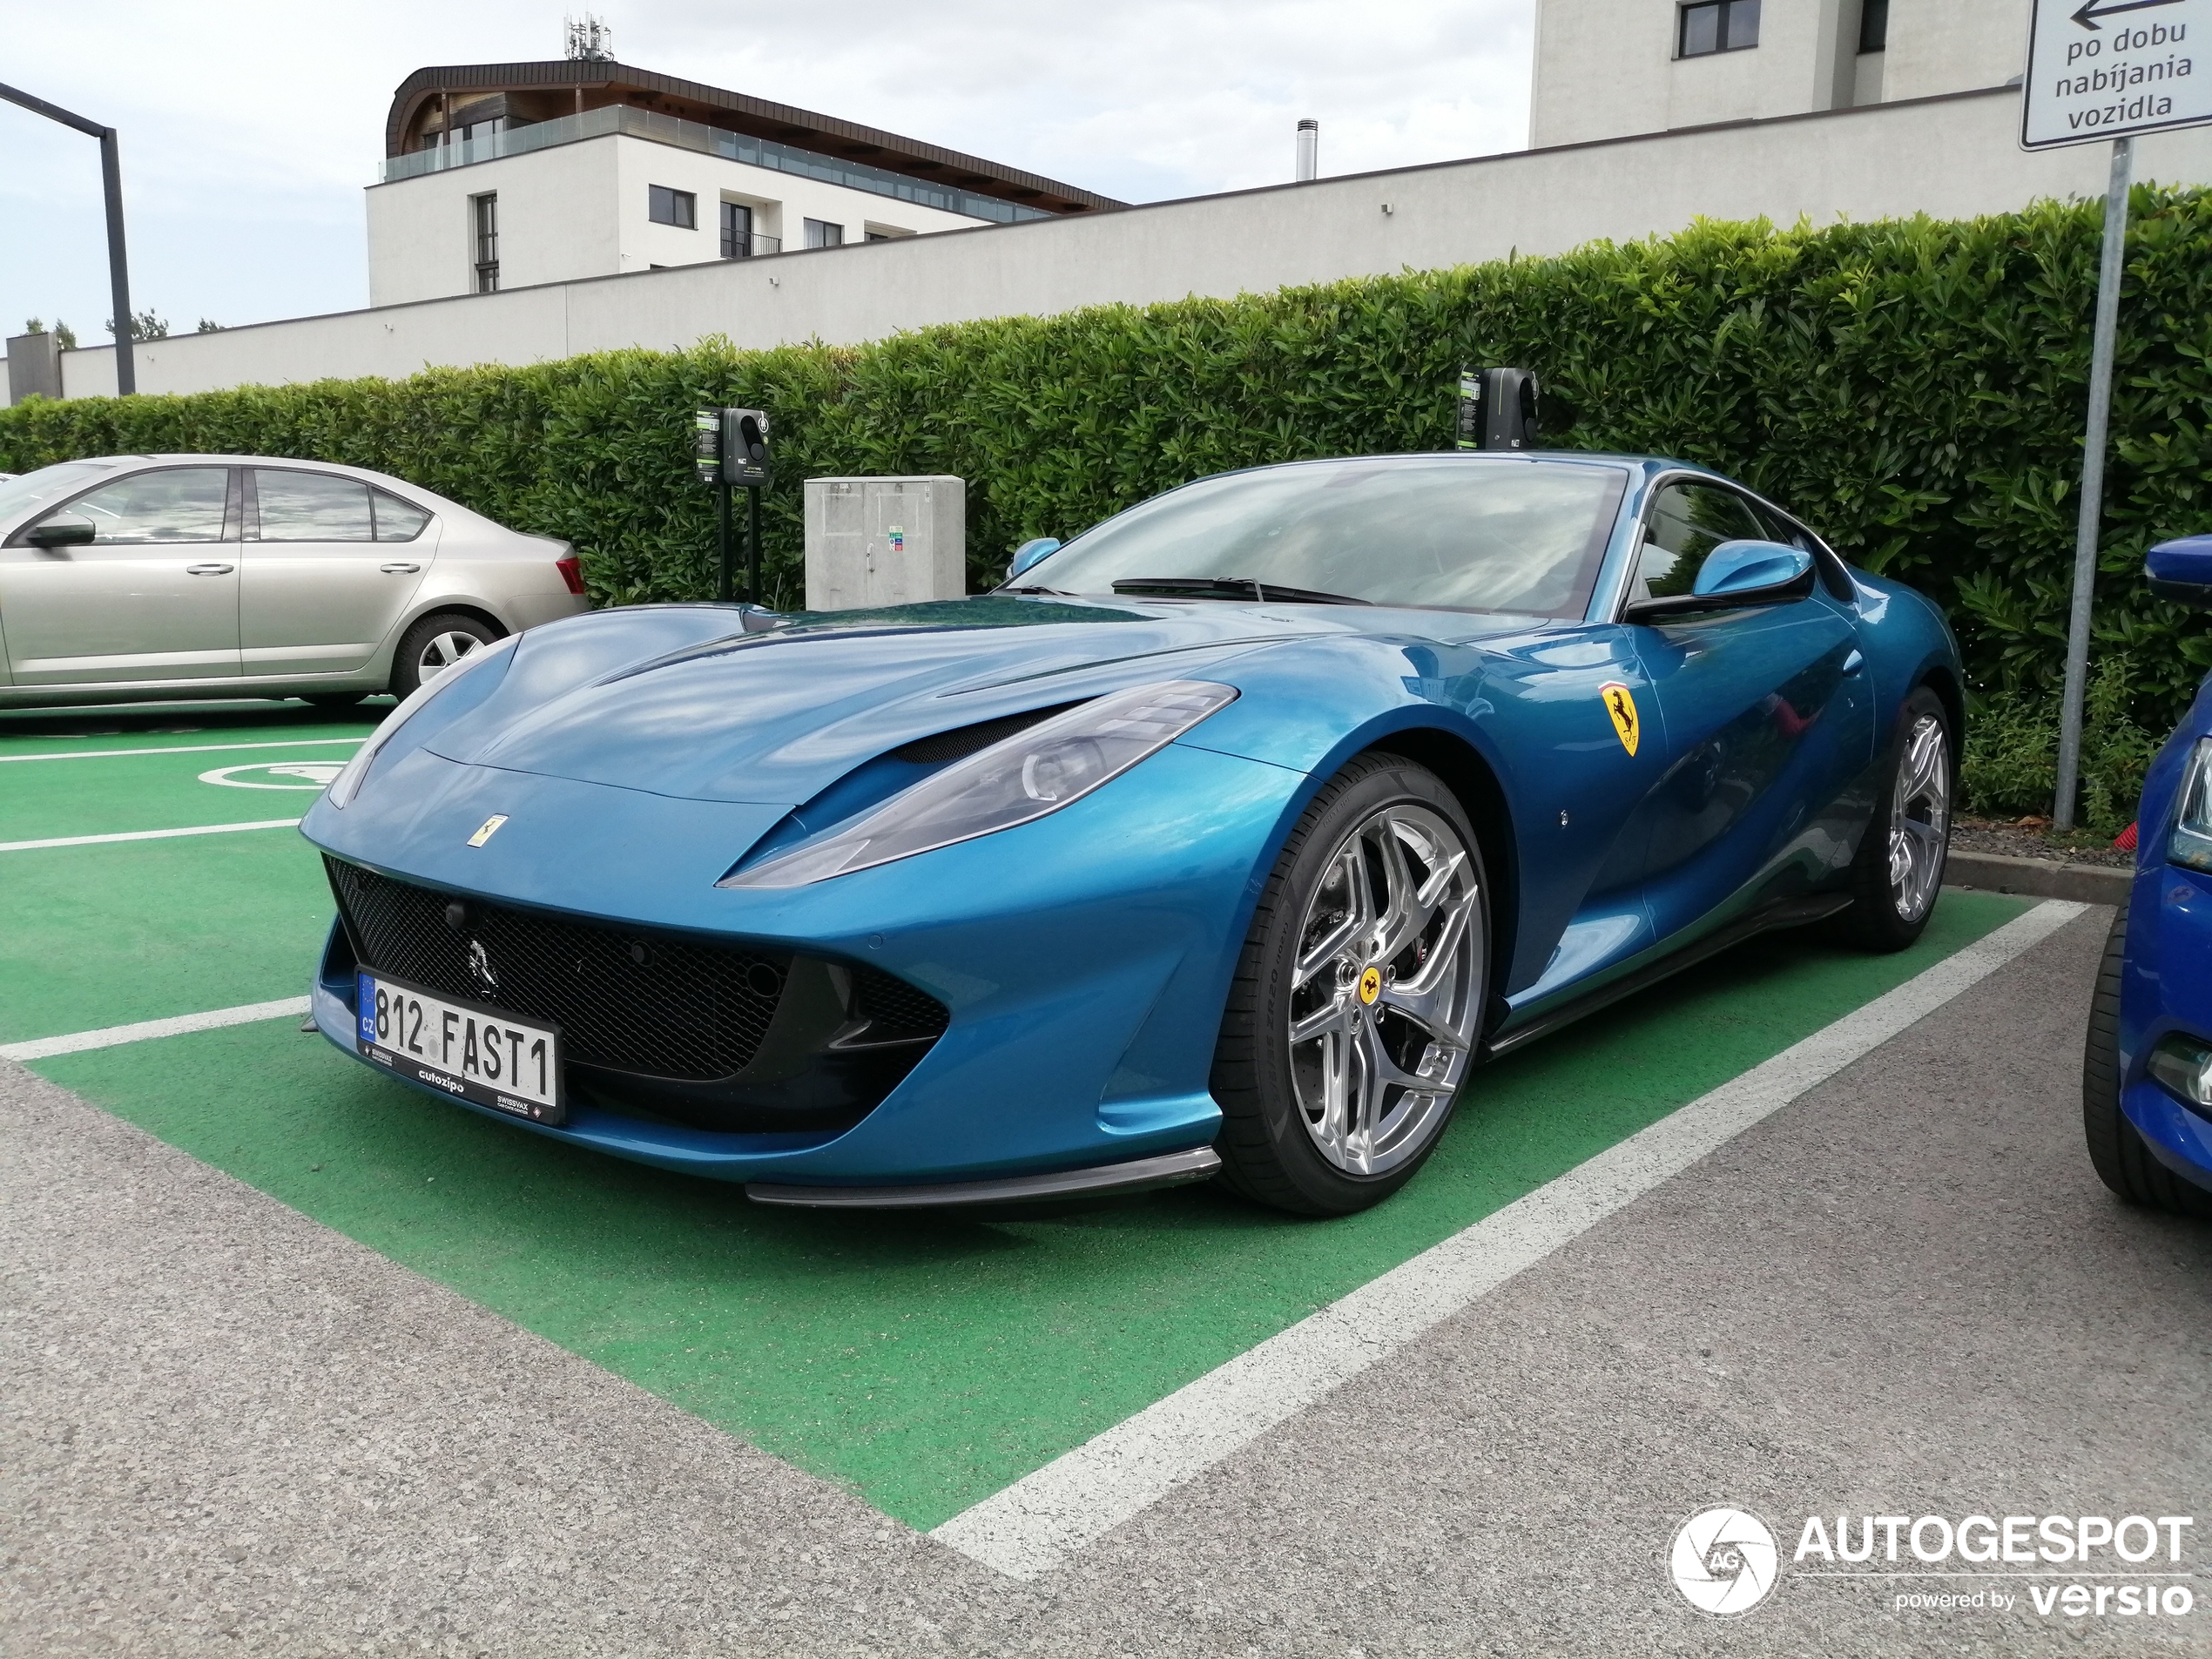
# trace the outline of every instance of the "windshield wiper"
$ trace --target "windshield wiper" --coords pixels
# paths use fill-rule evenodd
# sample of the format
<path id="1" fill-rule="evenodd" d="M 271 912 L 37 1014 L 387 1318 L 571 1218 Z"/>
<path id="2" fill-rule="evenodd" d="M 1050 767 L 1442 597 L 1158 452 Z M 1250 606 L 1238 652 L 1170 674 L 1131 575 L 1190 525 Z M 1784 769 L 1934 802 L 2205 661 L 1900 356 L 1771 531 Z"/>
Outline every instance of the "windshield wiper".
<path id="1" fill-rule="evenodd" d="M 1259 603 L 1278 602 L 1366 605 L 1372 603 L 1355 597 L 1265 583 L 1252 578 L 1225 577 L 1135 577 L 1116 580 L 1110 584 L 1116 594 L 1174 596 L 1249 600 Z"/>
<path id="2" fill-rule="evenodd" d="M 998 593 L 1018 595 L 1041 595 L 1058 597 L 1077 597 L 1069 592 L 1042 585 L 1003 585 L 994 590 Z"/>

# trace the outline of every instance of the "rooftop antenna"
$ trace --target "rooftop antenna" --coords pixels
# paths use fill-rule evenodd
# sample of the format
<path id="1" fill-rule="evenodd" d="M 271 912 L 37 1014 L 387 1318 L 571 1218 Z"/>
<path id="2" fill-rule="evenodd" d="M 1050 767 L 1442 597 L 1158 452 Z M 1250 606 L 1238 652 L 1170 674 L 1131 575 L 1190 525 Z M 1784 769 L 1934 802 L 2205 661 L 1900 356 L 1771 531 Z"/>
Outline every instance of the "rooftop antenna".
<path id="1" fill-rule="evenodd" d="M 612 62 L 611 28 L 596 14 L 586 12 L 580 17 L 564 15 L 564 56 L 570 60 L 595 62 Z"/>

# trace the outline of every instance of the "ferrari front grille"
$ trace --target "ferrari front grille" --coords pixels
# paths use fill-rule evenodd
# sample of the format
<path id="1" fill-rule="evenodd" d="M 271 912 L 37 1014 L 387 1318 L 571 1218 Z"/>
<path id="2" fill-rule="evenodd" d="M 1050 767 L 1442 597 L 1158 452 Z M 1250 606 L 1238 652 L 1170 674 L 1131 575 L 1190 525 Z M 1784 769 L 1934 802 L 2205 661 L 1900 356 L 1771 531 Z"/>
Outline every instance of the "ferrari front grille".
<path id="1" fill-rule="evenodd" d="M 401 882 L 335 859 L 325 858 L 330 882 L 361 963 L 428 989 L 558 1025 L 570 1061 L 588 1066 L 672 1080 L 701 1081 L 726 1077 L 744 1069 L 759 1049 L 781 995 L 787 964 L 766 955 L 682 936 L 569 920 Z"/>

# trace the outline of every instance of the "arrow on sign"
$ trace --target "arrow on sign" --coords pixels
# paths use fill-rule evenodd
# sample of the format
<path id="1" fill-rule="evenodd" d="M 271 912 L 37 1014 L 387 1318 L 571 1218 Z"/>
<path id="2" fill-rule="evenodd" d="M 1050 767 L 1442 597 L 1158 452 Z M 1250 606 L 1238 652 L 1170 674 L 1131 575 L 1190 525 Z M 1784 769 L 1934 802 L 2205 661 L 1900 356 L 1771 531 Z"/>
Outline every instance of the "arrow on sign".
<path id="1" fill-rule="evenodd" d="M 2128 12 L 2179 3 L 2182 0 L 2125 0 L 2124 3 L 2098 6 L 2094 0 L 2084 0 L 2084 3 L 2072 16 L 2072 19 L 2086 30 L 2098 30 L 2101 28 L 2096 19 Z"/>

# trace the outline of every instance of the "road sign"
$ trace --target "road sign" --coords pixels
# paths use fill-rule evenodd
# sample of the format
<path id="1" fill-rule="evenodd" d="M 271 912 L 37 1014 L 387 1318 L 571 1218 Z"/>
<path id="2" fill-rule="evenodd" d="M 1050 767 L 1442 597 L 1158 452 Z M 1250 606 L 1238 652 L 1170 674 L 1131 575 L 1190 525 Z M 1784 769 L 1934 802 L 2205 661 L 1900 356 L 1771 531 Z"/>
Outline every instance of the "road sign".
<path id="1" fill-rule="evenodd" d="M 2095 314 L 2065 681 L 2062 692 L 2054 819 L 2057 828 L 2070 829 L 2074 822 L 2112 381 L 2135 135 L 2212 123 L 2212 58 L 2201 67 L 2196 60 L 2212 37 L 2211 0 L 2034 0 L 2022 103 L 2021 147 L 2030 151 L 2107 140 L 2113 144 Z"/>
<path id="2" fill-rule="evenodd" d="M 2021 146 L 2031 150 L 2114 139 L 2170 128 L 2212 123 L 2212 58 L 2204 53 L 2212 42 L 2212 0 L 2035 0 L 2023 99 Z"/>

